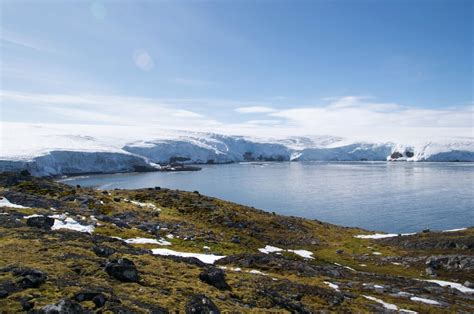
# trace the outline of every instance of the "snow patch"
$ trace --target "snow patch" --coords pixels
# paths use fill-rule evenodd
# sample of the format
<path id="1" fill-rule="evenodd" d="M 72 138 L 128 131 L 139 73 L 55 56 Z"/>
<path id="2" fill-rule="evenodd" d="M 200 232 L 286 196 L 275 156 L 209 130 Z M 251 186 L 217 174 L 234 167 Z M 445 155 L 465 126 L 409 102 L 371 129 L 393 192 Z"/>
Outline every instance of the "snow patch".
<path id="1" fill-rule="evenodd" d="M 141 237 L 127 239 L 123 239 L 118 237 L 113 237 L 122 240 L 127 243 L 130 244 L 148 244 L 167 245 L 171 245 L 171 243 L 170 242 L 163 239 L 159 239 L 159 240 L 151 238 L 139 238 Z"/>
<path id="2" fill-rule="evenodd" d="M 398 306 L 397 306 L 393 304 L 387 303 L 380 299 L 370 296 L 363 295 L 363 297 L 369 300 L 376 302 L 380 304 L 385 308 L 389 310 L 394 310 L 394 311 L 398 310 Z"/>
<path id="3" fill-rule="evenodd" d="M 6 198 L 4 197 L 0 197 L 0 207 L 20 208 L 29 208 L 24 206 L 12 203 Z"/>
<path id="4" fill-rule="evenodd" d="M 470 288 L 467 287 L 461 284 L 447 281 L 439 280 L 423 280 L 425 281 L 435 283 L 443 287 L 449 287 L 455 289 L 464 293 L 468 293 L 470 294 L 474 293 L 474 289 Z"/>
<path id="5" fill-rule="evenodd" d="M 304 258 L 313 259 L 312 254 L 313 256 L 313 253 L 309 251 L 305 250 L 288 250 L 286 251 L 291 252 L 300 256 Z"/>
<path id="6" fill-rule="evenodd" d="M 66 229 L 72 230 L 80 232 L 90 233 L 94 233 L 93 232 L 95 228 L 91 225 L 82 225 L 73 219 L 69 217 L 64 220 L 64 221 L 57 219 L 55 219 L 54 224 L 51 229 L 53 230 Z"/>
<path id="7" fill-rule="evenodd" d="M 432 305 L 440 305 L 442 304 L 437 301 L 433 300 L 419 297 L 414 296 L 409 299 L 416 302 L 419 302 Z"/>
<path id="8" fill-rule="evenodd" d="M 455 232 L 467 230 L 467 228 L 459 228 L 455 229 L 444 230 L 441 232 Z"/>
<path id="9" fill-rule="evenodd" d="M 152 249 L 152 253 L 156 255 L 171 256 L 189 257 L 193 257 L 198 259 L 207 264 L 212 264 L 216 261 L 225 257 L 227 256 L 222 256 L 210 254 L 191 253 L 185 252 L 180 252 L 168 249 L 163 249 L 157 248 L 159 249 Z"/>
<path id="10" fill-rule="evenodd" d="M 364 239 L 381 239 L 394 237 L 401 236 L 405 236 L 414 235 L 417 233 L 413 233 L 395 234 L 383 234 L 377 233 L 379 234 L 362 235 L 358 235 L 354 236 L 355 238 Z"/>
<path id="11" fill-rule="evenodd" d="M 279 253 L 284 251 L 293 253 L 300 256 L 304 258 L 313 259 L 312 254 L 313 256 L 313 253 L 309 251 L 305 250 L 295 250 L 289 249 L 287 250 L 276 247 L 269 245 L 267 245 L 263 248 L 259 248 L 258 250 L 264 254 L 275 253 L 279 254 Z"/>
<path id="12" fill-rule="evenodd" d="M 339 288 L 339 286 L 330 282 L 324 281 L 325 284 L 328 285 L 328 286 L 336 291 L 340 291 Z"/>
<path id="13" fill-rule="evenodd" d="M 266 254 L 272 253 L 275 252 L 279 252 L 284 251 L 283 249 L 276 247 L 268 245 L 267 245 L 263 248 L 259 248 L 258 250 L 263 253 Z"/>
<path id="14" fill-rule="evenodd" d="M 157 206 L 151 203 L 145 203 L 137 201 L 131 200 L 130 202 L 135 205 L 140 206 L 138 207 L 143 207 L 153 209 L 158 211 L 162 211 Z"/>

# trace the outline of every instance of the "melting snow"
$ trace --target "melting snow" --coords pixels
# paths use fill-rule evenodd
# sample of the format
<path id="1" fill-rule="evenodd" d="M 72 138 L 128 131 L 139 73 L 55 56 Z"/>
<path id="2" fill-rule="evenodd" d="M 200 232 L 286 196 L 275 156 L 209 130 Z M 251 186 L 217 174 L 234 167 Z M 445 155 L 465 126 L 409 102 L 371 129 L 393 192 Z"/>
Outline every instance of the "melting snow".
<path id="1" fill-rule="evenodd" d="M 324 281 L 325 284 L 328 285 L 328 286 L 336 291 L 339 291 L 339 286 L 330 282 Z"/>
<path id="2" fill-rule="evenodd" d="M 6 198 L 4 197 L 0 197 L 0 207 L 4 207 L 19 208 L 29 208 L 24 206 L 12 203 Z"/>
<path id="3" fill-rule="evenodd" d="M 442 305 L 437 301 L 433 300 L 419 297 L 414 296 L 416 297 L 411 297 L 410 300 L 417 302 L 419 302 L 432 305 Z"/>
<path id="4" fill-rule="evenodd" d="M 380 299 L 370 296 L 363 295 L 364 298 L 374 301 L 384 306 L 384 308 L 391 310 L 398 310 L 398 306 L 397 306 L 393 304 L 387 303 Z"/>
<path id="5" fill-rule="evenodd" d="M 426 280 L 424 281 L 435 283 L 443 287 L 450 287 L 454 289 L 456 289 L 464 293 L 474 293 L 474 289 L 470 288 L 467 287 L 461 284 L 447 281 L 439 280 Z"/>
<path id="6" fill-rule="evenodd" d="M 371 254 L 376 255 L 382 255 L 382 253 L 378 252 L 374 252 Z"/>
<path id="7" fill-rule="evenodd" d="M 158 239 L 148 238 L 141 238 L 137 237 L 137 238 L 126 239 L 122 239 L 118 237 L 113 237 L 122 240 L 127 243 L 130 244 L 150 244 L 167 245 L 171 245 L 171 243 L 170 242 L 163 239 L 157 240 Z"/>
<path id="8" fill-rule="evenodd" d="M 257 249 L 261 252 L 265 254 L 267 254 L 275 252 L 279 252 L 283 251 L 283 249 L 276 247 L 268 245 L 267 245 L 263 248 Z"/>
<path id="9" fill-rule="evenodd" d="M 161 211 L 161 209 L 160 209 L 155 205 L 151 203 L 145 203 L 131 200 L 130 202 L 135 205 L 142 207 L 146 207 L 157 210 L 157 211 Z"/>
<path id="10" fill-rule="evenodd" d="M 313 256 L 313 253 L 309 251 L 305 250 L 288 250 L 286 251 L 291 252 L 300 256 L 304 258 L 306 258 L 313 259 L 312 254 Z"/>
<path id="11" fill-rule="evenodd" d="M 414 235 L 417 233 L 405 233 L 403 234 L 380 234 L 362 235 L 357 235 L 353 236 L 356 238 L 363 239 L 380 239 L 394 237 L 401 236 L 405 236 Z"/>
<path id="12" fill-rule="evenodd" d="M 25 219 L 33 218 L 38 217 L 43 217 L 43 215 L 36 214 L 32 214 L 32 215 L 22 217 Z"/>
<path id="13" fill-rule="evenodd" d="M 73 219 L 68 217 L 64 221 L 56 219 L 55 218 L 54 224 L 51 229 L 53 230 L 64 229 L 75 230 L 73 231 L 92 233 L 94 230 L 94 226 L 90 225 L 82 225 Z"/>
<path id="14" fill-rule="evenodd" d="M 304 258 L 308 258 L 312 259 L 313 257 L 312 258 L 313 253 L 309 251 L 305 250 L 292 250 L 290 249 L 286 250 L 276 247 L 268 245 L 267 245 L 263 248 L 259 248 L 258 250 L 263 253 L 266 254 L 272 253 L 285 251 L 293 253 L 298 255 Z"/>
<path id="15" fill-rule="evenodd" d="M 210 254 L 191 253 L 187 252 L 179 252 L 168 249 L 163 249 L 160 248 L 156 249 L 152 249 L 152 253 L 158 255 L 171 256 L 190 257 L 194 257 L 200 260 L 205 263 L 209 264 L 213 264 L 216 261 L 220 259 L 225 257 L 226 256 L 221 256 Z"/>
<path id="16" fill-rule="evenodd" d="M 441 232 L 452 232 L 463 231 L 467 229 L 468 228 L 457 228 L 459 229 L 454 229 L 444 230 Z"/>

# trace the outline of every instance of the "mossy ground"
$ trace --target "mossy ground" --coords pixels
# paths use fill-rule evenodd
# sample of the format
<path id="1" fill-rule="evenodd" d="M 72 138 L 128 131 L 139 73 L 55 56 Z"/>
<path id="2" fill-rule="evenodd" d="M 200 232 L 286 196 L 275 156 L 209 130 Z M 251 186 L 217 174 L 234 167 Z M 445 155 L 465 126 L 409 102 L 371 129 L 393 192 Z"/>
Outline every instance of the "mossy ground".
<path id="1" fill-rule="evenodd" d="M 196 294 L 206 294 L 222 311 L 237 312 L 278 312 L 293 311 L 291 306 L 299 306 L 310 311 L 325 310 L 340 312 L 371 312 L 383 309 L 380 304 L 366 299 L 363 295 L 373 296 L 404 309 L 426 312 L 474 311 L 473 296 L 446 289 L 427 289 L 415 279 L 433 279 L 424 274 L 425 263 L 398 265 L 386 261 L 388 257 L 410 257 L 446 254 L 473 254 L 473 250 L 444 249 L 411 250 L 382 241 L 359 239 L 353 235 L 369 233 L 357 228 L 347 228 L 301 218 L 280 216 L 195 193 L 160 189 L 98 191 L 93 189 L 66 186 L 50 180 L 28 177 L 9 183 L 10 174 L 0 174 L 0 194 L 41 203 L 55 202 L 56 207 L 43 205 L 26 208 L 0 208 L 3 216 L 40 214 L 47 215 L 65 213 L 71 217 L 96 226 L 94 235 L 67 230 L 44 231 L 26 226 L 25 219 L 19 218 L 18 225 L 0 224 L 0 266 L 28 267 L 42 270 L 48 274 L 47 282 L 38 288 L 22 290 L 0 300 L 0 312 L 17 312 L 22 310 L 21 299 L 33 300 L 36 310 L 83 290 L 99 291 L 120 302 L 107 305 L 106 310 L 115 313 L 121 306 L 135 312 L 149 312 L 155 307 L 182 311 L 189 297 Z M 202 267 L 184 262 L 150 254 L 148 249 L 161 247 L 178 251 L 231 256 L 239 254 L 259 254 L 258 249 L 270 245 L 286 249 L 304 249 L 313 253 L 313 259 L 306 259 L 286 251 L 277 257 L 294 264 L 322 270 L 318 274 L 304 275 L 293 269 L 269 267 L 247 267 L 226 265 L 226 279 L 232 290 L 222 291 L 201 281 L 199 277 Z M 127 258 L 135 262 L 141 278 L 139 283 L 124 283 L 110 277 L 103 269 L 107 258 L 97 256 L 91 248 L 97 245 L 111 247 L 116 251 L 110 258 Z M 395 290 L 410 292 L 441 301 L 443 306 L 431 306 L 395 296 Z M 137 237 L 163 239 L 171 242 L 170 247 L 151 244 L 130 245 L 110 237 L 128 239 Z M 474 279 L 473 273 L 468 271 L 451 272 L 439 270 L 442 279 L 462 282 Z M 430 233 L 413 236 L 419 238 L 453 237 L 474 238 L 474 228 L 464 231 L 443 235 Z M 363 283 L 372 283 L 390 287 L 390 292 L 366 289 Z M 0 272 L 0 283 L 16 280 L 10 272 Z M 157 224 L 161 228 L 150 231 L 141 227 L 143 223 Z M 340 291 L 332 290 L 324 281 L 339 284 Z M 129 200 L 152 204 L 157 208 L 137 205 Z M 82 302 L 82 307 L 94 310 L 93 302 Z M 326 271 L 336 268 L 340 275 L 329 275 Z M 252 269 L 263 271 L 265 275 L 247 273 Z M 125 222 L 126 226 L 118 227 L 113 218 Z M 341 300 L 335 303 L 330 300 L 332 294 Z M 233 267 L 241 267 L 243 271 L 232 271 Z"/>

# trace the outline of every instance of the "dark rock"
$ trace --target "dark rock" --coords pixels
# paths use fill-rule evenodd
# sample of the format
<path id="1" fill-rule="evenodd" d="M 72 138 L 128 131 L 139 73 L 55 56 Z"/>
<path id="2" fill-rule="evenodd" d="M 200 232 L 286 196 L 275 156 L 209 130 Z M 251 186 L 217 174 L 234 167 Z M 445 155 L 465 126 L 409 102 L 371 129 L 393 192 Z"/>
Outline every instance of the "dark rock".
<path id="1" fill-rule="evenodd" d="M 105 267 L 105 271 L 111 276 L 121 281 L 126 282 L 139 282 L 139 277 L 138 272 L 133 262 L 125 258 L 121 258 L 121 259 L 109 261 Z"/>
<path id="2" fill-rule="evenodd" d="M 406 151 L 405 153 L 406 157 L 410 158 L 414 156 L 414 153 L 411 151 Z"/>
<path id="3" fill-rule="evenodd" d="M 345 252 L 343 251 L 345 250 L 340 249 L 336 250 L 337 255 L 338 254 L 341 254 Z"/>
<path id="4" fill-rule="evenodd" d="M 390 157 L 392 159 L 397 159 L 403 157 L 403 155 L 399 152 L 395 151 L 397 152 L 393 152 Z"/>
<path id="5" fill-rule="evenodd" d="M 96 296 L 101 294 L 101 292 L 91 291 L 81 291 L 83 292 L 76 293 L 73 298 L 76 301 L 81 302 L 86 301 L 90 301 Z"/>
<path id="6" fill-rule="evenodd" d="M 16 276 L 22 277 L 17 282 L 19 286 L 23 289 L 32 288 L 37 288 L 41 285 L 46 282 L 47 276 L 44 272 L 41 271 L 36 269 L 24 268 L 18 268 L 13 270 L 13 274 Z"/>
<path id="7" fill-rule="evenodd" d="M 96 306 L 98 308 L 103 307 L 107 301 L 107 300 L 106 296 L 102 294 L 97 294 L 92 300 L 92 301 Z"/>
<path id="8" fill-rule="evenodd" d="M 28 226 L 37 228 L 45 230 L 51 230 L 51 228 L 54 224 L 54 219 L 46 216 L 40 216 L 36 217 L 32 217 L 27 219 L 27 224 Z"/>
<path id="9" fill-rule="evenodd" d="M 232 244 L 233 243 L 237 243 L 237 244 L 241 243 L 240 237 L 237 235 L 233 235 L 231 239 Z"/>
<path id="10" fill-rule="evenodd" d="M 226 283 L 225 278 L 225 274 L 223 270 L 219 268 L 214 267 L 210 267 L 202 271 L 199 277 L 200 280 L 209 284 L 221 290 L 230 290 L 230 286 Z"/>
<path id="11" fill-rule="evenodd" d="M 170 255 L 168 256 L 159 256 L 159 258 L 164 258 L 172 260 L 176 262 L 180 262 L 196 266 L 201 267 L 203 267 L 202 268 L 207 266 L 207 264 L 198 259 L 194 257 L 188 257 L 174 256 Z"/>
<path id="12" fill-rule="evenodd" d="M 9 293 L 8 292 L 4 290 L 0 290 L 0 299 L 3 298 L 4 298 L 8 297 Z"/>
<path id="13" fill-rule="evenodd" d="M 47 314 L 80 314 L 85 313 L 85 311 L 81 305 L 75 302 L 68 299 L 64 299 L 55 304 L 51 304 L 47 305 L 42 309 L 42 313 Z"/>
<path id="14" fill-rule="evenodd" d="M 474 288 L 474 283 L 469 281 L 465 281 L 464 283 L 464 287 L 465 286 L 469 288 Z"/>
<path id="15" fill-rule="evenodd" d="M 188 314 L 193 314 L 197 313 L 202 314 L 218 314 L 221 312 L 220 311 L 214 303 L 209 298 L 204 295 L 200 294 L 191 297 L 188 301 L 186 305 L 185 312 Z"/>
<path id="16" fill-rule="evenodd" d="M 96 255 L 100 257 L 108 257 L 116 252 L 115 249 L 105 246 L 96 246 L 92 248 L 94 249 L 93 250 Z"/>
<path id="17" fill-rule="evenodd" d="M 430 231 L 430 229 L 423 229 L 422 232 L 425 233 L 429 233 Z"/>
<path id="18" fill-rule="evenodd" d="M 22 305 L 22 310 L 27 311 L 31 310 L 34 307 L 35 303 L 29 300 L 25 299 L 24 299 L 20 301 L 21 307 Z"/>

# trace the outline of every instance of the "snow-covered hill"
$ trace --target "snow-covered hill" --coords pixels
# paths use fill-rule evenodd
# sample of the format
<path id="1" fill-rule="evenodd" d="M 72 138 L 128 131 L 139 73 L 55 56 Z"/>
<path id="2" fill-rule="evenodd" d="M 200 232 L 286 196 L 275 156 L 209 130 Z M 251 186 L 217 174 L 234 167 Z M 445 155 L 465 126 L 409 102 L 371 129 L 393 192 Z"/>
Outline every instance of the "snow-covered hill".
<path id="1" fill-rule="evenodd" d="M 404 161 L 474 161 L 474 138 L 439 139 L 432 141 L 413 141 L 409 143 L 370 143 L 329 136 L 290 137 L 281 139 L 269 138 L 255 138 L 207 133 L 124 127 L 104 127 L 78 126 L 72 129 L 70 125 L 35 125 L 12 123 L 3 123 L 2 128 L 0 152 L 0 171 L 26 169 L 38 176 L 68 174 L 146 171 L 175 159 L 190 163 L 221 163 L 264 160 L 269 161 L 379 161 L 391 160 Z"/>

